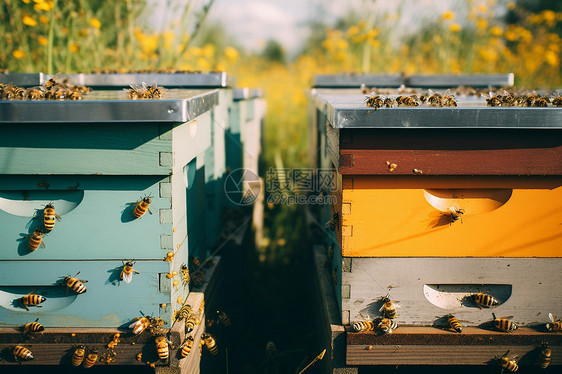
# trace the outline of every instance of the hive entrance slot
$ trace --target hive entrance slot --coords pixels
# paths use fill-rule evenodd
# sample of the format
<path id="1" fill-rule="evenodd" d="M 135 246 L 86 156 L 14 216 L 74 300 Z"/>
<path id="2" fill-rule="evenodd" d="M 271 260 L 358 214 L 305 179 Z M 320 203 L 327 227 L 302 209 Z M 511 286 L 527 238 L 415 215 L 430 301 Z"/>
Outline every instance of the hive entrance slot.
<path id="1" fill-rule="evenodd" d="M 33 217 L 49 203 L 52 202 L 58 215 L 63 215 L 73 210 L 82 202 L 84 195 L 84 191 L 80 190 L 52 190 L 47 191 L 33 190 L 27 190 L 23 191 L 0 191 L 0 209 L 10 214 L 25 217 Z"/>
<path id="2" fill-rule="evenodd" d="M 477 214 L 489 212 L 499 208 L 509 200 L 512 194 L 512 189 L 428 189 L 424 191 L 425 200 L 435 208 L 443 212 L 448 212 L 450 208 L 456 206 L 464 210 L 466 214 Z"/>
<path id="3" fill-rule="evenodd" d="M 25 313 L 43 313 L 58 310 L 66 307 L 73 303 L 79 294 L 67 290 L 67 287 L 63 287 L 59 285 L 53 286 L 0 286 L 0 307 L 9 310 Z M 43 296 L 47 299 L 39 305 L 42 307 L 29 306 L 29 312 L 25 308 L 21 302 L 21 298 L 31 293 Z"/>
<path id="4" fill-rule="evenodd" d="M 512 291 L 512 285 L 498 284 L 425 284 L 423 289 L 424 295 L 429 302 L 438 307 L 444 309 L 456 309 L 464 307 L 469 307 L 478 308 L 471 296 L 478 293 L 485 293 L 490 295 L 497 299 L 500 305 L 504 303 L 510 298 Z"/>

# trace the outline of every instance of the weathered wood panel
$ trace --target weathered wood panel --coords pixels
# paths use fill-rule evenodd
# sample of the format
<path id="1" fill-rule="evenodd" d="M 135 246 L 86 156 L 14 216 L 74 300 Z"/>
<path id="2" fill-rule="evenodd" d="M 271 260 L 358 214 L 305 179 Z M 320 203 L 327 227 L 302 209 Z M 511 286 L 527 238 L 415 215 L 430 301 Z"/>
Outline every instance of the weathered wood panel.
<path id="1" fill-rule="evenodd" d="M 507 178 L 469 178 L 459 179 L 452 177 L 433 178 L 424 176 L 400 177 L 390 178 L 386 177 L 356 176 L 345 177 L 343 193 L 343 204 L 349 204 L 348 214 L 342 215 L 342 225 L 349 228 L 349 236 L 342 246 L 343 256 L 404 257 L 414 256 L 427 257 L 498 257 L 561 257 L 562 231 L 559 224 L 562 220 L 562 181 L 561 177 Z M 451 207 L 464 210 L 464 214 L 454 223 L 451 218 Z"/>
<path id="2" fill-rule="evenodd" d="M 497 317 L 513 316 L 512 321 L 522 326 L 537 326 L 544 329 L 544 324 L 549 323 L 548 312 L 562 317 L 562 292 L 558 291 L 562 278 L 561 268 L 562 259 L 540 258 L 351 258 L 349 272 L 343 272 L 342 288 L 346 287 L 350 289 L 349 297 L 342 296 L 342 312 L 344 317 L 349 314 L 351 321 L 370 319 L 380 316 L 379 310 L 382 305 L 381 297 L 389 293 L 392 300 L 398 300 L 398 324 L 426 326 L 442 326 L 446 324 L 443 317 L 452 312 L 466 326 L 478 326 L 485 330 L 489 330 L 493 311 Z M 480 309 L 466 296 L 479 292 L 489 292 L 501 301 L 499 306 L 488 309 Z M 453 284 L 460 287 L 446 287 Z M 433 286 L 433 290 L 428 288 L 429 284 Z M 343 323 L 350 322 L 344 318 Z"/>

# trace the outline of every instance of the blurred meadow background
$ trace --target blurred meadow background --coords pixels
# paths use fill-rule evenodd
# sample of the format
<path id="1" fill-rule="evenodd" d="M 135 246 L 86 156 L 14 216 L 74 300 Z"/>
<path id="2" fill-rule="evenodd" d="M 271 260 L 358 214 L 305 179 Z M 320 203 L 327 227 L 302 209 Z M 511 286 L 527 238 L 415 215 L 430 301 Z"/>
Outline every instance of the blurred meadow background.
<path id="1" fill-rule="evenodd" d="M 316 74 L 351 72 L 422 74 L 449 73 L 514 73 L 517 87 L 552 89 L 562 87 L 561 49 L 562 0 L 396 0 L 307 1 L 249 0 L 0 0 L 0 69 L 15 72 L 71 73 L 110 70 L 160 70 L 225 71 L 235 78 L 235 87 L 263 88 L 268 105 L 264 128 L 263 173 L 270 167 L 307 167 L 307 94 Z M 279 327 L 286 332 L 285 351 L 306 352 L 293 366 L 301 368 L 307 357 L 312 358 L 321 350 L 314 345 L 315 334 L 302 325 L 292 327 L 305 331 L 294 334 L 289 326 L 304 316 L 295 308 L 309 296 L 301 288 L 310 281 L 310 253 L 305 250 L 304 216 L 299 206 L 268 206 L 266 210 L 266 224 L 263 241 L 255 251 L 247 254 L 248 271 L 246 282 L 254 284 L 255 308 L 272 294 L 278 295 L 268 309 L 262 306 L 263 312 L 273 320 L 284 318 L 291 321 Z M 293 372 L 266 367 L 260 372 Z M 259 361 L 246 360 L 239 365 L 258 365 Z M 293 309 L 283 305 L 289 300 Z"/>

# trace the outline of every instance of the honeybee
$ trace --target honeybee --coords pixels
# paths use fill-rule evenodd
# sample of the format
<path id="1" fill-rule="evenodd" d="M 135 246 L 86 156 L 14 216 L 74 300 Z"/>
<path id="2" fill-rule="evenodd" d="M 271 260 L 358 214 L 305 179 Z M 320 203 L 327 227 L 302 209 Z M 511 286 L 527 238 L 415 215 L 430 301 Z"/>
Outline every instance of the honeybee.
<path id="1" fill-rule="evenodd" d="M 492 92 L 491 92 L 487 95 L 482 95 L 484 96 L 486 100 L 487 106 L 492 107 L 496 107 L 501 106 L 502 102 L 501 99 Z"/>
<path id="2" fill-rule="evenodd" d="M 459 206 L 455 204 L 455 205 L 449 208 L 448 211 L 448 215 L 450 216 L 451 222 L 455 222 L 460 219 L 462 223 L 462 216 L 465 212 L 465 210 L 461 208 L 457 207 Z"/>
<path id="3" fill-rule="evenodd" d="M 419 98 L 415 95 L 410 95 L 412 96 L 400 96 L 396 97 L 395 101 L 396 101 L 398 107 L 407 106 L 419 106 L 418 99 Z"/>
<path id="4" fill-rule="evenodd" d="M 153 85 L 147 87 L 147 92 L 148 92 L 151 99 L 158 99 L 162 97 L 164 93 L 164 90 L 160 87 L 158 87 L 156 83 L 151 84 Z"/>
<path id="5" fill-rule="evenodd" d="M 34 358 L 32 352 L 27 348 L 20 345 L 17 345 L 12 348 L 12 353 L 14 358 L 19 364 L 20 360 L 22 360 L 26 361 L 33 360 Z"/>
<path id="6" fill-rule="evenodd" d="M 265 347 L 266 353 L 267 355 L 272 356 L 278 351 L 274 342 L 270 340 L 266 344 L 266 349 Z"/>
<path id="7" fill-rule="evenodd" d="M 157 336 L 155 340 L 156 347 L 159 358 L 163 361 L 167 360 L 169 356 L 169 344 L 165 336 Z"/>
<path id="8" fill-rule="evenodd" d="M 98 359 L 98 351 L 94 349 L 95 350 L 90 350 L 88 355 L 85 358 L 83 362 L 83 367 L 86 368 L 90 368 L 95 364 Z"/>
<path id="9" fill-rule="evenodd" d="M 375 327 L 375 323 L 372 321 L 359 321 L 352 324 L 351 327 L 354 332 L 374 331 Z"/>
<path id="10" fill-rule="evenodd" d="M 201 338 L 203 339 L 205 345 L 208 350 L 212 355 L 216 355 L 218 352 L 218 347 L 217 347 L 215 339 L 209 334 L 208 333 L 204 333 Z"/>
<path id="11" fill-rule="evenodd" d="M 460 322 L 456 317 L 451 314 L 449 314 L 445 317 L 447 318 L 447 322 L 450 328 L 459 333 L 462 333 L 462 326 Z"/>
<path id="12" fill-rule="evenodd" d="M 375 108 L 375 112 L 378 108 L 381 108 L 384 104 L 385 97 L 381 95 L 372 95 L 370 96 L 366 96 L 365 102 L 367 107 Z"/>
<path id="13" fill-rule="evenodd" d="M 40 100 L 44 98 L 44 92 L 35 88 L 29 88 L 27 89 L 26 89 L 23 95 L 24 98 L 28 100 Z"/>
<path id="14" fill-rule="evenodd" d="M 194 268 L 198 268 L 201 267 L 201 263 L 198 257 L 194 256 L 190 256 L 190 260 L 192 265 Z"/>
<path id="15" fill-rule="evenodd" d="M 473 300 L 480 310 L 483 306 L 487 308 L 495 306 L 499 304 L 499 301 L 494 297 L 488 294 L 482 293 L 477 293 L 472 295 Z"/>
<path id="16" fill-rule="evenodd" d="M 431 90 L 429 90 L 429 96 L 427 99 L 428 104 L 433 107 L 438 107 L 442 106 L 442 95 Z"/>
<path id="17" fill-rule="evenodd" d="M 529 107 L 533 106 L 534 103 L 537 98 L 537 97 L 536 93 L 530 93 L 532 94 L 528 94 L 525 98 L 525 101 L 524 106 Z"/>
<path id="18" fill-rule="evenodd" d="M 552 102 L 553 106 L 558 107 L 562 107 L 562 96 L 558 96 L 552 99 Z"/>
<path id="19" fill-rule="evenodd" d="M 548 105 L 549 99 L 544 97 L 537 97 L 535 101 L 533 102 L 533 106 L 536 107 L 547 107 Z"/>
<path id="20" fill-rule="evenodd" d="M 425 94 L 420 94 L 418 98 L 420 102 L 420 103 L 424 104 L 428 101 L 429 95 L 424 93 Z"/>
<path id="21" fill-rule="evenodd" d="M 510 107 L 514 106 L 515 102 L 515 96 L 514 96 L 506 91 L 504 90 L 502 95 L 497 97 L 500 98 L 500 99 L 502 103 L 501 104 L 502 107 Z"/>
<path id="22" fill-rule="evenodd" d="M 63 279 L 63 283 L 70 289 L 79 294 L 81 294 L 86 292 L 86 288 L 84 284 L 88 282 L 87 280 L 82 280 L 75 278 L 80 272 L 79 270 L 78 274 L 77 272 L 74 277 L 67 276 Z"/>
<path id="23" fill-rule="evenodd" d="M 390 300 L 389 295 L 388 293 L 386 296 L 382 297 L 382 300 L 383 304 L 379 310 L 379 312 L 381 312 L 383 316 L 387 318 L 392 319 L 396 318 L 397 315 L 396 306 L 393 301 Z"/>
<path id="24" fill-rule="evenodd" d="M 337 226 L 339 222 L 339 215 L 338 213 L 334 213 L 332 216 L 332 219 L 325 224 L 325 228 L 326 228 L 332 231 L 335 231 Z"/>
<path id="25" fill-rule="evenodd" d="M 386 164 L 390 172 L 392 172 L 396 169 L 398 165 L 394 163 L 392 163 L 388 161 L 386 161 Z"/>
<path id="26" fill-rule="evenodd" d="M 220 322 L 226 327 L 230 327 L 231 325 L 231 321 L 229 317 L 225 312 L 221 311 L 217 311 L 217 316 Z"/>
<path id="27" fill-rule="evenodd" d="M 78 100 L 82 100 L 82 97 L 80 92 L 74 91 L 70 91 L 67 96 L 66 98 L 69 100 L 77 101 Z"/>
<path id="28" fill-rule="evenodd" d="M 499 364 L 502 368 L 512 372 L 514 372 L 518 370 L 518 366 L 516 361 L 517 357 L 518 356 L 513 356 L 512 358 L 508 358 L 507 356 L 509 352 L 509 350 L 500 358 L 499 359 Z"/>
<path id="29" fill-rule="evenodd" d="M 185 285 L 189 284 L 190 280 L 190 276 L 188 267 L 186 264 L 182 264 L 180 268 L 180 271 L 184 285 Z"/>
<path id="30" fill-rule="evenodd" d="M 133 322 L 129 326 L 129 328 L 133 330 L 133 334 L 137 335 L 141 333 L 152 324 L 149 318 L 145 316 L 142 317 L 136 317 Z"/>
<path id="31" fill-rule="evenodd" d="M 53 202 L 49 202 L 45 207 L 43 211 L 43 220 L 44 228 L 48 231 L 52 231 L 54 227 L 55 223 L 55 219 L 59 220 L 60 222 L 61 218 L 58 214 L 56 214 L 54 207 Z"/>
<path id="32" fill-rule="evenodd" d="M 59 79 L 59 77 L 57 73 L 56 75 L 45 82 L 43 86 L 44 86 L 45 89 L 50 91 L 57 87 L 59 87 L 66 88 L 66 84 L 65 84 L 61 81 L 57 80 Z"/>
<path id="33" fill-rule="evenodd" d="M 21 99 L 23 98 L 25 93 L 25 89 L 21 87 L 10 84 L 8 84 L 3 87 L 2 94 L 2 99 L 8 100 Z"/>
<path id="34" fill-rule="evenodd" d="M 39 304 L 47 300 L 46 299 L 45 297 L 37 294 L 33 294 L 34 290 L 28 294 L 22 297 L 20 300 L 23 306 L 29 311 L 28 305 L 29 306 L 30 306 L 43 307 L 38 305 Z"/>
<path id="35" fill-rule="evenodd" d="M 186 333 L 189 333 L 193 331 L 197 325 L 199 325 L 200 322 L 196 315 L 193 313 L 191 313 L 187 319 L 185 321 L 185 329 Z"/>
<path id="36" fill-rule="evenodd" d="M 152 213 L 149 207 L 151 203 L 151 196 L 149 195 L 144 197 L 139 201 L 131 203 L 132 204 L 136 204 L 135 208 L 134 209 L 133 214 L 135 218 L 139 218 L 145 214 L 147 210 L 151 215 Z"/>
<path id="37" fill-rule="evenodd" d="M 385 318 L 380 318 L 380 319 L 377 325 L 377 329 L 384 334 L 389 334 L 393 332 L 393 330 L 397 329 L 398 327 L 397 321 L 395 319 Z"/>
<path id="38" fill-rule="evenodd" d="M 549 318 L 551 321 L 551 322 L 546 324 L 546 326 L 547 330 L 551 332 L 553 331 L 555 332 L 562 331 L 562 323 L 560 319 L 555 321 L 554 317 L 553 316 L 550 312 L 549 314 Z"/>
<path id="39" fill-rule="evenodd" d="M 39 333 L 45 330 L 44 326 L 40 323 L 38 322 L 39 318 L 38 318 L 33 322 L 28 323 L 23 326 L 23 334 L 24 336 L 28 336 L 32 334 Z"/>
<path id="40" fill-rule="evenodd" d="M 385 98 L 384 101 L 384 106 L 387 108 L 392 108 L 394 104 L 394 100 L 391 98 Z"/>
<path id="41" fill-rule="evenodd" d="M 40 246 L 45 249 L 45 245 L 43 241 L 43 233 L 41 229 L 40 228 L 36 228 L 34 232 L 32 234 L 28 235 L 29 239 L 28 244 L 28 249 L 31 251 L 35 251 Z"/>
<path id="42" fill-rule="evenodd" d="M 446 107 L 456 107 L 458 106 L 457 102 L 453 96 L 451 96 L 450 91 L 451 90 L 447 90 L 443 95 L 441 102 L 441 106 Z"/>
<path id="43" fill-rule="evenodd" d="M 120 279 L 126 283 L 130 283 L 132 280 L 133 273 L 137 274 L 141 274 L 138 271 L 133 268 L 135 261 L 123 261 L 123 267 L 120 274 Z"/>
<path id="44" fill-rule="evenodd" d="M 546 369 L 550 364 L 552 359 L 552 353 L 549 345 L 548 342 L 542 342 L 542 344 L 540 348 L 540 351 L 539 356 L 536 363 L 537 366 L 542 369 Z"/>
<path id="45" fill-rule="evenodd" d="M 191 306 L 186 304 L 187 305 L 183 305 L 176 314 L 176 321 L 184 319 L 186 319 L 191 315 L 192 311 Z"/>
<path id="46" fill-rule="evenodd" d="M 201 270 L 197 270 L 191 277 L 191 283 L 194 287 L 198 287 L 202 285 L 205 279 L 204 274 Z"/>
<path id="47" fill-rule="evenodd" d="M 509 332 L 517 329 L 519 327 L 513 322 L 509 320 L 514 317 L 510 316 L 497 318 L 496 317 L 494 313 L 492 313 L 494 319 L 493 320 L 493 324 L 495 328 L 501 331 L 505 332 Z"/>
<path id="48" fill-rule="evenodd" d="M 75 348 L 75 349 L 72 355 L 71 360 L 71 364 L 76 367 L 80 366 L 81 365 L 83 361 L 85 356 L 86 348 L 84 345 L 80 345 Z"/>
<path id="49" fill-rule="evenodd" d="M 194 340 L 193 336 L 188 336 L 185 341 L 183 345 L 181 347 L 181 357 L 187 357 L 191 351 L 193 346 Z"/>

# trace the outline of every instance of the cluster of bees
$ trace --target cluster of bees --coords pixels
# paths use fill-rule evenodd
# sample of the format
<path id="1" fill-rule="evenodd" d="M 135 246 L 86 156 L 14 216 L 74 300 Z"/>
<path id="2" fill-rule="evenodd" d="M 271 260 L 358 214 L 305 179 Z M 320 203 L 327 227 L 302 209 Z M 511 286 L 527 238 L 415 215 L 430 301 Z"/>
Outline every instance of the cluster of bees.
<path id="1" fill-rule="evenodd" d="M 365 102 L 367 106 L 376 109 L 380 108 L 405 107 L 416 107 L 422 105 L 427 105 L 431 107 L 456 107 L 458 104 L 454 97 L 450 95 L 450 90 L 447 90 L 443 95 L 429 90 L 429 93 L 419 94 L 401 95 L 394 98 L 374 93 L 369 96 L 366 96 Z"/>
<path id="2" fill-rule="evenodd" d="M 487 106 L 492 107 L 548 107 L 550 103 L 553 107 L 562 107 L 562 97 L 559 95 L 539 95 L 534 91 L 525 93 L 513 91 L 502 90 L 498 92 L 490 92 L 482 96 L 486 99 Z"/>
<path id="3" fill-rule="evenodd" d="M 11 84 L 0 84 L 0 98 L 3 100 L 54 100 L 82 100 L 83 96 L 84 95 L 91 91 L 91 88 L 80 85 L 72 85 L 66 79 L 61 80 L 56 76 L 45 82 L 42 86 L 29 88 L 25 88 Z"/>
<path id="4" fill-rule="evenodd" d="M 147 69 L 131 70 L 123 69 L 119 70 L 113 69 L 98 69 L 90 71 L 93 74 L 202 74 L 203 72 L 199 70 L 189 70 L 167 69 Z M 222 71 L 212 71 L 209 73 L 222 73 Z"/>
<path id="5" fill-rule="evenodd" d="M 145 82 L 142 82 L 142 85 L 130 85 L 131 89 L 126 89 L 128 96 L 131 100 L 144 99 L 158 99 L 162 98 L 165 90 L 161 87 L 154 83 L 148 87 Z"/>
<path id="6" fill-rule="evenodd" d="M 389 334 L 399 326 L 396 321 L 397 313 L 397 308 L 396 301 L 391 301 L 388 294 L 381 298 L 383 304 L 379 310 L 381 316 L 371 320 L 354 322 L 350 324 L 351 332 L 361 332 L 374 331 L 380 335 Z M 468 296 L 479 309 L 496 307 L 499 303 L 498 299 L 488 294 L 479 292 Z M 498 318 L 492 313 L 493 319 L 490 324 L 499 331 L 508 333 L 517 329 L 517 324 L 512 321 L 513 316 L 509 316 Z M 550 347 L 548 342 L 543 342 L 539 348 L 539 353 L 536 364 L 539 367 L 544 369 L 549 366 L 552 358 Z M 512 372 L 517 371 L 518 367 L 517 362 L 517 356 L 508 358 L 509 351 L 501 357 L 496 356 L 496 360 L 502 368 Z M 463 327 L 460 320 L 452 314 L 449 314 L 444 317 L 447 323 L 447 328 L 457 333 L 462 333 Z M 560 319 L 556 320 L 553 315 L 549 313 L 550 322 L 545 325 L 546 329 L 550 332 L 558 332 L 562 331 L 562 322 Z"/>

